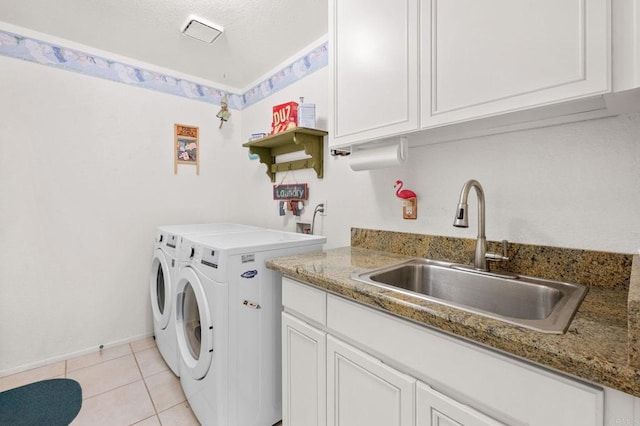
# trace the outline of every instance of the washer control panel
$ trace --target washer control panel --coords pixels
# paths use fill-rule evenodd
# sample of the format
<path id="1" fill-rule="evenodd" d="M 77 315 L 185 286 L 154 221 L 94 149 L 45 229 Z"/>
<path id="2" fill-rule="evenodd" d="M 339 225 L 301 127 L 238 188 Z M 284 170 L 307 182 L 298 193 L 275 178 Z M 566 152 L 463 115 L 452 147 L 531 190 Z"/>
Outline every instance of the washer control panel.
<path id="1" fill-rule="evenodd" d="M 177 246 L 177 244 L 178 236 L 174 234 L 167 234 L 166 243 L 167 246 L 175 249 Z"/>

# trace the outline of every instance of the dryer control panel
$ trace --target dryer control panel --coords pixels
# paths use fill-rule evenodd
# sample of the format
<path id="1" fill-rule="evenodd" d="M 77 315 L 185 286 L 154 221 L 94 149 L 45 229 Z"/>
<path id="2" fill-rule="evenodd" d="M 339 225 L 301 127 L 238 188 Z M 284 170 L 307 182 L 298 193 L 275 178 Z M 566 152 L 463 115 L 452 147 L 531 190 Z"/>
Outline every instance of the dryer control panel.
<path id="1" fill-rule="evenodd" d="M 215 250 L 208 248 L 203 248 L 202 256 L 201 259 L 201 263 L 207 266 L 213 267 L 217 270 L 219 261 L 219 252 Z"/>

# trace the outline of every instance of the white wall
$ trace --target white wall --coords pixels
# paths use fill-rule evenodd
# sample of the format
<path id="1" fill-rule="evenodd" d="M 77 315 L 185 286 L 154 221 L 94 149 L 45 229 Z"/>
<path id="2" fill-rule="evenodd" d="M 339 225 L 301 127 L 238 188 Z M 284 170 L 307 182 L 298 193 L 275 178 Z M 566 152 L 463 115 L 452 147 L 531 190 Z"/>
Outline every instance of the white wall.
<path id="1" fill-rule="evenodd" d="M 0 221 L 0 375 L 45 361 L 152 333 L 148 280 L 155 227 L 159 224 L 234 220 L 238 202 L 245 199 L 243 174 L 239 166 L 245 166 L 246 155 L 240 147 L 241 114 L 236 111 L 220 131 L 215 115 L 220 107 L 0 56 L 0 68 L 4 77 L 0 81 Z M 195 166 L 180 166 L 176 176 L 173 170 L 173 123 L 200 126 L 200 175 L 196 177 Z"/>
<path id="2" fill-rule="evenodd" d="M 309 182 L 310 204 L 302 218 L 308 220 L 315 204 L 328 199 L 327 216 L 320 221 L 320 232 L 328 237 L 328 247 L 348 246 L 350 226 L 449 236 L 475 238 L 477 231 L 476 217 L 472 215 L 469 229 L 453 228 L 452 222 L 461 187 L 467 179 L 476 178 L 485 189 L 487 237 L 492 240 L 508 239 L 515 242 L 574 248 L 632 253 L 640 247 L 640 113 L 611 118 L 491 136 L 448 143 L 411 148 L 407 167 L 354 172 L 348 166 L 348 158 L 325 158 L 324 179 L 317 179 L 311 170 L 302 170 L 288 175 L 285 182 Z M 298 83 L 243 111 L 243 136 L 269 128 L 272 106 L 304 96 L 306 102 L 316 103 L 319 128 L 325 128 L 328 114 L 328 69 L 324 68 Z M 277 216 L 277 203 L 270 200 L 270 183 L 264 174 L 265 166 L 256 164 L 257 171 L 250 176 L 257 197 L 265 207 L 262 222 L 267 225 L 295 229 L 295 221 L 289 213 L 284 219 Z M 418 220 L 402 220 L 401 200 L 395 198 L 393 186 L 396 179 L 404 180 L 406 187 L 415 191 L 419 197 Z M 475 213 L 475 195 L 471 195 L 470 209 Z M 365 108 L 383 107 L 362 105 Z"/>

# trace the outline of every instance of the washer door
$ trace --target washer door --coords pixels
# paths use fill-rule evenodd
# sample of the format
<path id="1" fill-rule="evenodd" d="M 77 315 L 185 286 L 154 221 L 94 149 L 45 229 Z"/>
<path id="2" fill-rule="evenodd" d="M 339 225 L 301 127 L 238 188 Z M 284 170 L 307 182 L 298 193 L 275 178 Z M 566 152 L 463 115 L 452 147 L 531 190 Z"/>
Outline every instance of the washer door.
<path id="1" fill-rule="evenodd" d="M 201 280 L 190 266 L 180 270 L 179 278 L 177 283 L 176 324 L 178 351 L 187 371 L 180 371 L 180 374 L 188 374 L 196 380 L 201 379 L 207 374 L 213 357 L 213 325 L 209 306 Z"/>
<path id="2" fill-rule="evenodd" d="M 155 328 L 164 329 L 167 327 L 171 318 L 172 305 L 172 287 L 170 269 L 166 256 L 162 250 L 156 249 L 154 253 L 150 276 L 150 295 Z"/>

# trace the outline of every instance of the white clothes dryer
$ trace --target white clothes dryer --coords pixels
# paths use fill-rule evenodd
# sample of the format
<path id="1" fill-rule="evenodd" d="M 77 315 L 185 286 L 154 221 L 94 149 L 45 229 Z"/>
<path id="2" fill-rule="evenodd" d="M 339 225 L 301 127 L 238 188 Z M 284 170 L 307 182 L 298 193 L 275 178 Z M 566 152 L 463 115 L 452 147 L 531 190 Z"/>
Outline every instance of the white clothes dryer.
<path id="1" fill-rule="evenodd" d="M 246 225 L 230 223 L 208 223 L 206 224 L 168 225 L 157 227 L 154 242 L 154 250 L 149 281 L 149 286 L 155 338 L 157 346 L 163 358 L 173 373 L 179 376 L 175 323 L 175 282 L 178 268 L 177 255 L 182 238 L 189 235 L 240 232 L 258 230 L 263 228 Z"/>
<path id="2" fill-rule="evenodd" d="M 282 419 L 281 364 L 281 274 L 266 267 L 265 262 L 271 258 L 321 250 L 325 237 L 269 230 L 230 234 L 184 237 L 179 256 L 180 260 L 185 262 L 178 275 L 176 309 L 180 378 L 184 392 L 195 415 L 202 424 L 208 426 L 270 426 Z"/>

